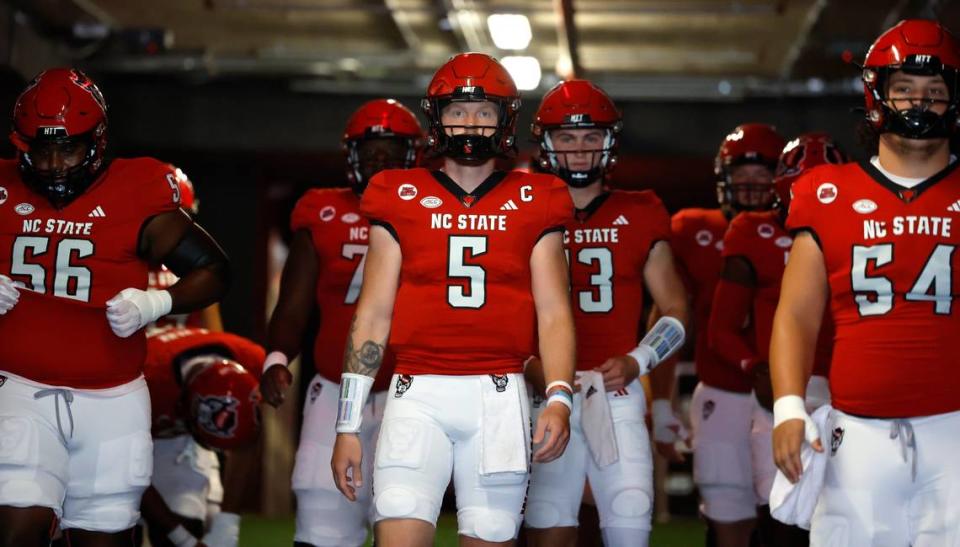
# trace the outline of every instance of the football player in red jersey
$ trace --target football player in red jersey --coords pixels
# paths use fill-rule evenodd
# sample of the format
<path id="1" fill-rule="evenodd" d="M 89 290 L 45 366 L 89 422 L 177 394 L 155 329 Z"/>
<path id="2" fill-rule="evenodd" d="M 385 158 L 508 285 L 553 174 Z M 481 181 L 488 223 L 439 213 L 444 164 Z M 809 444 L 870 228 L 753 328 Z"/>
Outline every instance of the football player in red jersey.
<path id="1" fill-rule="evenodd" d="M 148 332 L 154 328 L 162 328 L 170 326 L 191 327 L 200 327 L 217 332 L 222 332 L 223 328 L 219 305 L 215 302 L 204 309 L 187 314 L 171 314 L 161 318 L 147 326 Z M 169 165 L 175 176 L 179 190 L 179 197 L 181 208 L 189 213 L 195 220 L 199 211 L 199 201 L 196 197 L 195 189 L 193 183 L 180 168 Z M 151 269 L 148 274 L 148 290 L 163 290 L 168 288 L 178 281 L 178 277 L 164 265 L 160 265 Z"/>
<path id="2" fill-rule="evenodd" d="M 266 401 L 279 405 L 292 377 L 285 365 L 298 353 L 311 310 L 316 306 L 322 318 L 314 344 L 314 361 L 319 371 L 310 383 L 292 481 L 297 500 L 296 546 L 360 546 L 366 541 L 372 496 L 369 483 L 358 492 L 359 503 L 351 503 L 338 492 L 328 467 L 334 445 L 339 386 L 345 341 L 360 291 L 368 245 L 369 222 L 360 215 L 360 199 L 371 177 L 385 168 L 410 168 L 416 165 L 424 132 L 413 113 L 394 99 L 378 99 L 362 105 L 348 120 L 343 137 L 350 188 L 311 189 L 298 201 L 290 221 L 295 235 L 281 282 L 280 296 L 269 326 L 269 354 L 261 387 Z M 374 383 L 373 394 L 365 408 L 365 427 L 361 435 L 366 453 L 372 456 L 393 367 L 381 372 Z M 372 457 L 366 458 L 364 475 L 370 476 Z"/>
<path id="3" fill-rule="evenodd" d="M 646 400 L 638 379 L 683 344 L 686 301 L 683 284 L 676 271 L 668 241 L 670 236 L 669 215 L 653 191 L 633 192 L 604 189 L 604 177 L 615 162 L 623 116 L 603 90 L 586 80 L 560 82 L 544 96 L 533 122 L 533 135 L 539 142 L 541 167 L 566 181 L 576 210 L 574 219 L 565 226 L 564 243 L 570 258 L 572 295 L 577 341 L 577 391 L 571 416 L 571 438 L 563 455 L 552 463 L 534 463 L 525 518 L 530 546 L 575 545 L 581 499 L 587 479 L 597 506 L 605 546 L 647 546 L 653 503 L 653 465 L 645 420 Z M 665 314 L 638 347 L 637 332 L 641 319 L 644 284 Z M 535 359 L 527 367 L 527 375 L 542 386 L 542 370 Z M 539 413 L 539 399 L 534 398 L 534 415 Z"/>
<path id="4" fill-rule="evenodd" d="M 807 133 L 788 143 L 780 157 L 775 185 L 778 198 L 776 207 L 769 211 L 745 211 L 734 218 L 723 239 L 723 260 L 720 278 L 714 295 L 708 332 L 710 346 L 728 366 L 738 366 L 753 377 L 753 390 L 758 403 L 754 408 L 751 432 L 751 467 L 758 508 L 758 527 L 761 544 L 774 546 L 807 545 L 806 531 L 779 523 L 770 517 L 769 498 L 776 470 L 771 450 L 772 412 L 772 395 L 767 362 L 771 328 L 782 277 L 792 241 L 784 225 L 791 183 L 806 169 L 825 163 L 840 164 L 847 160 L 825 133 Z M 832 342 L 832 329 L 823 329 L 818 342 L 818 359 L 807 389 L 808 408 L 814 409 L 829 401 L 826 376 Z"/>
<path id="5" fill-rule="evenodd" d="M 51 69 L 35 78 L 16 101 L 11 137 L 18 150 L 18 159 L 0 161 L 0 187 L 4 189 L 0 212 L 0 348 L 0 426 L 7 442 L 0 455 L 0 545 L 45 545 L 58 520 L 72 545 L 131 545 L 131 529 L 138 520 L 141 495 L 151 479 L 150 399 L 141 373 L 147 344 L 141 328 L 163 315 L 199 309 L 219 299 L 227 285 L 227 260 L 218 245 L 179 208 L 177 180 L 167 165 L 149 158 L 105 161 L 107 121 L 105 101 L 93 82 L 76 69 Z M 166 263 L 182 280 L 165 291 L 146 290 L 148 263 Z"/>
<path id="6" fill-rule="evenodd" d="M 144 374 L 149 389 L 152 409 L 153 465 L 152 484 L 144 494 L 141 510 L 154 547 L 193 547 L 199 541 L 210 547 L 237 547 L 240 516 L 230 511 L 237 495 L 226 497 L 220 475 L 220 463 L 215 450 L 230 450 L 244 447 L 256 441 L 260 426 L 257 381 L 265 354 L 262 347 L 240 336 L 194 328 L 171 327 L 152 331 L 148 338 L 148 351 Z"/>
<path id="7" fill-rule="evenodd" d="M 771 350 L 771 371 L 775 398 L 773 445 L 776 464 L 791 482 L 813 474 L 801 469 L 800 449 L 806 441 L 826 465 L 810 531 L 811 545 L 951 545 L 960 540 L 960 465 L 958 461 L 960 418 L 960 372 L 953 359 L 960 318 L 954 307 L 960 233 L 952 224 L 960 207 L 960 165 L 950 153 L 949 138 L 956 133 L 960 42 L 935 20 L 906 20 L 882 34 L 868 51 L 862 72 L 866 99 L 866 121 L 879 138 L 877 155 L 863 164 L 823 165 L 808 172 L 795 183 L 787 225 L 796 234 L 785 274 L 774 322 Z M 833 408 L 821 430 L 804 409 L 804 391 L 812 366 L 823 312 L 828 302 L 835 328 L 830 387 Z"/>
<path id="8" fill-rule="evenodd" d="M 707 328 L 714 291 L 720 275 L 723 238 L 731 218 L 739 211 L 768 209 L 773 203 L 772 183 L 776 164 L 785 142 L 772 126 L 755 123 L 739 125 L 724 139 L 715 161 L 720 209 L 684 209 L 673 215 L 671 246 L 692 299 L 693 325 L 698 328 L 695 337 L 695 363 L 700 382 L 692 397 L 690 421 L 693 427 L 694 477 L 701 494 L 701 511 L 707 519 L 720 547 L 747 546 L 755 524 L 756 509 L 750 469 L 750 424 L 754 403 L 751 395 L 752 381 L 739 367 L 726 365 L 708 346 Z M 669 400 L 660 398 L 671 390 L 658 388 L 659 383 L 672 384 L 672 363 L 666 363 L 655 371 L 652 380 L 655 399 L 653 403 L 654 439 L 660 452 L 667 457 L 678 432 Z"/>
<path id="9" fill-rule="evenodd" d="M 461 545 L 510 544 L 518 532 L 528 479 L 530 438 L 527 396 L 521 370 L 538 334 L 548 390 L 548 402 L 533 436 L 535 461 L 548 461 L 560 456 L 568 439 L 575 347 L 561 230 L 572 214 L 572 203 L 564 183 L 551 175 L 496 171 L 495 156 L 512 152 L 520 98 L 511 76 L 496 60 L 482 53 L 458 54 L 439 69 L 429 85 L 423 106 L 430 123 L 428 145 L 444 156 L 443 170 L 384 170 L 372 178 L 360 207 L 372 224 L 362 289 L 346 346 L 332 467 L 338 487 L 350 500 L 369 478 L 362 474 L 361 413 L 388 344 L 396 359 L 395 392 L 387 401 L 375 455 L 373 478 L 377 545 L 431 545 L 442 498 L 452 473 L 457 499 Z"/>

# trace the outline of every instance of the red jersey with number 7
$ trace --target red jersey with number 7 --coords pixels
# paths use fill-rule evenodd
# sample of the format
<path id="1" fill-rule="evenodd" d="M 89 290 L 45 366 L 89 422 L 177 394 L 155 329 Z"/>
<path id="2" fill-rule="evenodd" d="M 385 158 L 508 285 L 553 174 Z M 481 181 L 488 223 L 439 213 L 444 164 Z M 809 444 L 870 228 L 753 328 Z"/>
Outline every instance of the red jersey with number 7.
<path id="1" fill-rule="evenodd" d="M 794 195 L 787 223 L 791 230 L 812 232 L 823 253 L 830 291 L 830 307 L 836 330 L 830 378 L 833 406 L 847 413 L 880 418 L 923 416 L 960 410 L 960 370 L 953 356 L 960 327 L 960 315 L 955 298 L 960 282 L 957 247 L 960 237 L 960 173 L 957 162 L 910 190 L 890 181 L 870 163 L 819 166 L 806 173 L 792 186 Z"/>
<path id="2" fill-rule="evenodd" d="M 345 344 L 361 287 L 368 242 L 369 222 L 359 213 L 360 199 L 350 188 L 310 189 L 298 200 L 291 217 L 291 230 L 308 230 L 316 254 L 318 273 L 315 288 L 315 301 L 320 313 L 320 323 L 314 344 L 314 359 L 318 374 L 339 384 L 342 371 Z M 388 387 L 392 373 L 392 360 L 389 351 L 377 376 L 373 389 L 378 392 Z"/>
<path id="3" fill-rule="evenodd" d="M 471 193 L 465 192 L 443 172 L 424 169 L 386 170 L 373 177 L 364 195 L 361 208 L 372 224 L 383 226 L 393 235 L 402 250 L 402 265 L 391 330 L 390 348 L 396 355 L 397 371 L 404 374 L 431 374 L 462 375 L 520 373 L 524 360 L 534 353 L 536 319 L 531 284 L 531 253 L 541 238 L 552 232 L 560 232 L 572 216 L 573 206 L 566 185 L 554 176 L 519 172 L 495 172 Z"/>
<path id="4" fill-rule="evenodd" d="M 34 192 L 21 181 L 16 160 L 0 160 L 0 271 L 22 288 L 19 303 L 0 319 L 0 369 L 40 383 L 85 389 L 110 388 L 138 378 L 144 361 L 145 339 L 142 331 L 123 339 L 113 334 L 106 319 L 105 302 L 125 288 L 146 289 L 148 263 L 137 255 L 142 226 L 152 217 L 179 208 L 179 188 L 171 166 L 150 158 L 114 160 L 87 190 L 61 210 L 53 207 L 46 198 Z"/>
<path id="5" fill-rule="evenodd" d="M 622 355 L 634 349 L 638 341 L 643 304 L 643 273 L 650 250 L 658 241 L 668 241 L 670 237 L 670 217 L 659 199 L 652 191 L 632 192 L 615 190 L 601 194 L 583 209 L 576 211 L 574 219 L 567 224 L 564 239 L 571 270 L 571 288 L 577 340 L 577 370 L 592 370 L 611 357 Z"/>

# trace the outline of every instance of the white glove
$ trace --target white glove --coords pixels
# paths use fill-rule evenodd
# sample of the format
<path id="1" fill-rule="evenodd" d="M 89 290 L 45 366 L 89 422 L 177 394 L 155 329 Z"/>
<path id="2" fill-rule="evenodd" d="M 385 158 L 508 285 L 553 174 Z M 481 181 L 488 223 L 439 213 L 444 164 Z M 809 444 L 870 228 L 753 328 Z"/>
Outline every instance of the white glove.
<path id="1" fill-rule="evenodd" d="M 686 442 L 689 438 L 689 434 L 680 419 L 674 412 L 672 406 L 671 401 L 667 399 L 655 399 L 652 403 L 652 407 L 653 437 L 655 442 L 671 444 L 681 441 Z"/>
<path id="2" fill-rule="evenodd" d="M 13 283 L 12 279 L 4 275 L 0 274 L 0 316 L 11 310 L 17 303 L 20 295 L 19 291 Z"/>
<path id="3" fill-rule="evenodd" d="M 203 537 L 202 542 L 209 547 L 237 547 L 239 538 L 240 520 L 240 515 L 234 513 L 224 512 L 220 512 L 213 516 L 211 520 L 209 532 Z"/>
<path id="4" fill-rule="evenodd" d="M 198 543 L 197 539 L 181 525 L 179 525 L 167 534 L 167 537 L 171 543 L 177 547 L 195 547 Z"/>
<path id="5" fill-rule="evenodd" d="M 128 288 L 123 290 L 106 302 L 107 308 L 106 314 L 112 330 L 118 336 L 124 338 L 128 337 L 148 324 L 168 314 L 172 307 L 172 299 L 170 293 L 165 290 L 150 290 L 144 291 L 133 288 Z"/>

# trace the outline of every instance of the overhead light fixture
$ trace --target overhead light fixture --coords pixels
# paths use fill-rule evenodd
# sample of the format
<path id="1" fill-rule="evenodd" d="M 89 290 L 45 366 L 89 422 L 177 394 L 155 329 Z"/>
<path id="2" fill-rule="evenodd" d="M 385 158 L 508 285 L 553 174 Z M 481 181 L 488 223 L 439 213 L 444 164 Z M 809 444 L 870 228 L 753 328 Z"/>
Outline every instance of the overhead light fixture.
<path id="1" fill-rule="evenodd" d="M 521 14 L 492 14 L 487 17 L 487 21 L 489 32 L 496 47 L 502 50 L 523 50 L 527 48 L 532 38 L 531 26 L 527 17 Z"/>
<path id="2" fill-rule="evenodd" d="M 506 56 L 501 59 L 501 63 L 507 70 L 513 79 L 518 89 L 526 91 L 533 90 L 539 86 L 541 78 L 541 68 L 539 62 L 535 57 L 527 56 Z"/>

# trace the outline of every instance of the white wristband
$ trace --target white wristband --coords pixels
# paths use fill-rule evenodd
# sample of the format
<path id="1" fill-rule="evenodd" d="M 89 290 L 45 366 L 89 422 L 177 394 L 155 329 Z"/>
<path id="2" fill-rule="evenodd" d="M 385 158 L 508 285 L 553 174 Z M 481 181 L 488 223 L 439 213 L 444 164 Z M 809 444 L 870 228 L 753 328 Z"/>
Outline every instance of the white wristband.
<path id="1" fill-rule="evenodd" d="M 171 543 L 177 547 L 193 547 L 197 545 L 197 539 L 181 525 L 179 525 L 167 534 L 167 538 Z"/>
<path id="2" fill-rule="evenodd" d="M 572 387 L 568 382 L 561 380 L 558 380 L 551 382 L 546 386 L 545 390 L 545 394 L 550 392 L 552 388 L 559 386 L 565 389 L 570 393 L 574 391 Z"/>
<path id="3" fill-rule="evenodd" d="M 809 417 L 805 405 L 804 399 L 797 395 L 786 395 L 776 399 L 773 406 L 774 420 L 774 428 L 786 421 L 797 419 L 806 421 Z"/>
<path id="4" fill-rule="evenodd" d="M 368 376 L 351 373 L 343 373 L 341 377 L 340 391 L 336 429 L 336 433 L 356 433 L 360 431 L 362 421 L 363 409 L 375 379 Z"/>
<path id="5" fill-rule="evenodd" d="M 273 351 L 267 355 L 262 368 L 261 375 L 266 373 L 271 367 L 281 365 L 287 368 L 288 364 L 288 358 L 282 351 Z"/>
<path id="6" fill-rule="evenodd" d="M 547 405 L 555 402 L 560 403 L 564 405 L 572 412 L 573 408 L 572 395 L 564 390 L 556 390 L 547 400 Z"/>
<path id="7" fill-rule="evenodd" d="M 685 337 L 685 330 L 683 324 L 675 318 L 670 316 L 662 316 L 647 333 L 636 348 L 627 354 L 636 360 L 640 366 L 640 375 L 646 374 L 682 347 Z"/>

